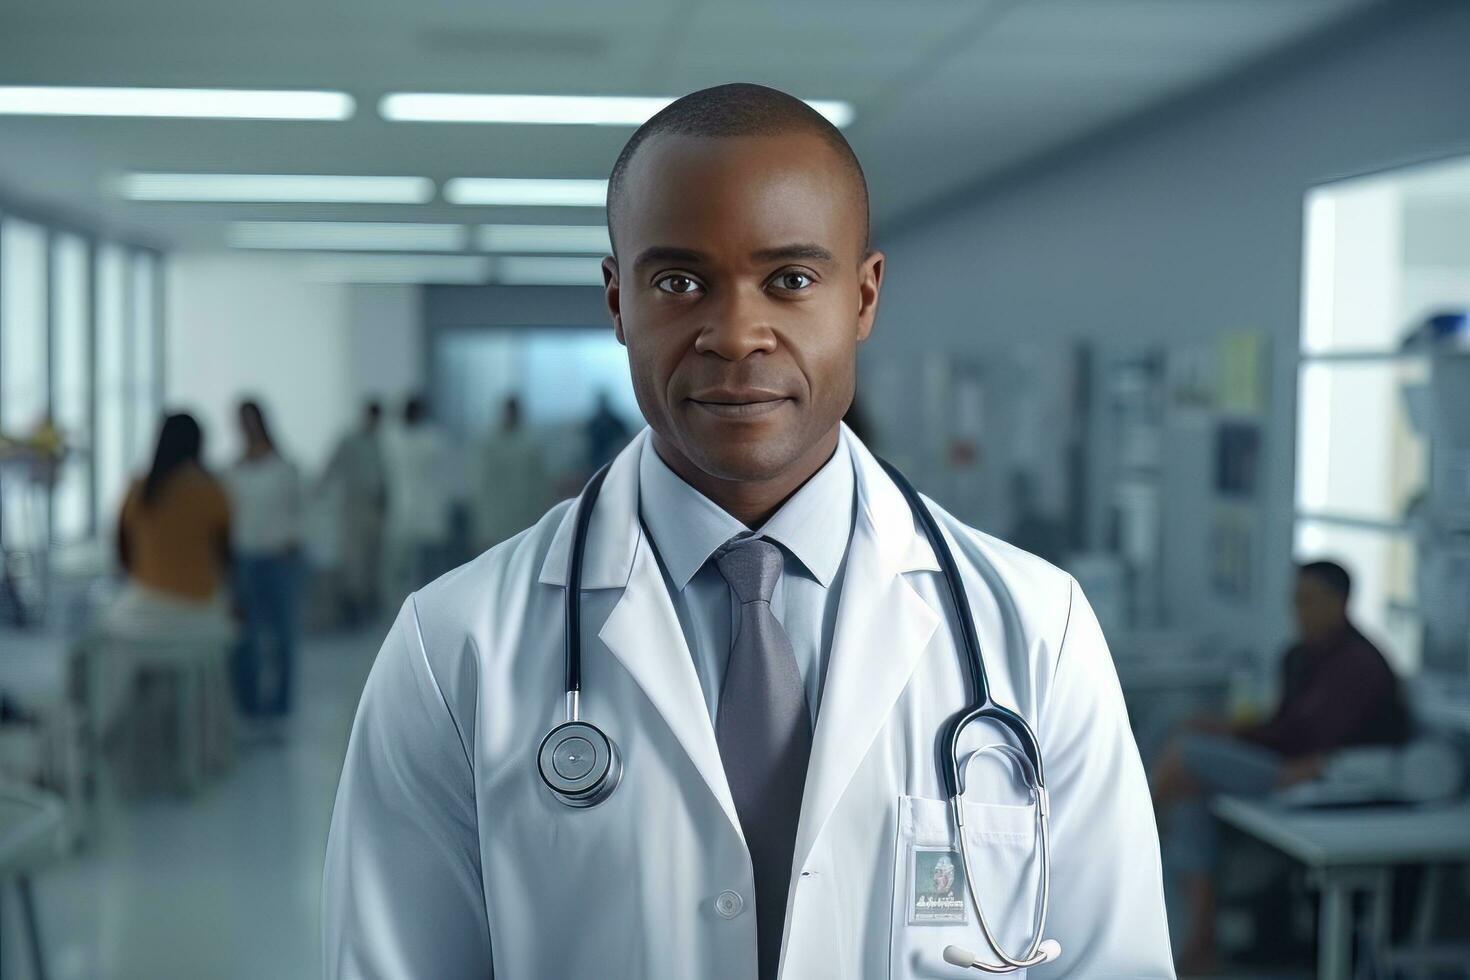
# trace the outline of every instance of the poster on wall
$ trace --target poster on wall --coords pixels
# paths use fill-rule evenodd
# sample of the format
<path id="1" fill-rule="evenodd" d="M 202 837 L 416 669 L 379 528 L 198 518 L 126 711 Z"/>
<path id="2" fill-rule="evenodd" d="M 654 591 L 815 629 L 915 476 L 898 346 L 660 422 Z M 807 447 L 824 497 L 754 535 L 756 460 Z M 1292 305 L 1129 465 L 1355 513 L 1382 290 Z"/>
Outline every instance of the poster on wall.
<path id="1" fill-rule="evenodd" d="M 1255 422 L 1225 421 L 1217 425 L 1215 437 L 1214 484 L 1216 493 L 1225 497 L 1237 499 L 1253 499 L 1256 495 L 1260 462 L 1260 428 Z"/>
<path id="2" fill-rule="evenodd" d="M 1259 332 L 1242 330 L 1229 332 L 1222 337 L 1218 345 L 1219 367 L 1218 405 L 1221 411 L 1254 416 L 1263 412 L 1265 407 L 1267 378 L 1266 341 Z"/>
<path id="3" fill-rule="evenodd" d="M 1254 543 L 1253 538 L 1254 517 L 1251 509 L 1247 507 L 1223 505 L 1216 509 L 1211 526 L 1210 542 L 1211 564 L 1211 583 L 1217 594 L 1229 599 L 1243 602 L 1249 600 L 1253 592 L 1252 572 Z"/>

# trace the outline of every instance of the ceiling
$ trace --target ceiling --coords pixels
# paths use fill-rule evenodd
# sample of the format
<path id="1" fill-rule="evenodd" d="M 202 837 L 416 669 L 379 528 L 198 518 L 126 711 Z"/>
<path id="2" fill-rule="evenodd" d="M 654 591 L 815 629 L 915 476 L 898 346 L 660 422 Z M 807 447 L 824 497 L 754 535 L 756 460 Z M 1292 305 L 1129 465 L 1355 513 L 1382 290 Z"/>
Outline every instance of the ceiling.
<path id="1" fill-rule="evenodd" d="M 205 0 L 49 0 L 0 5 L 0 84 L 334 89 L 356 97 L 357 115 L 345 123 L 0 117 L 0 194 L 170 248 L 222 247 L 227 220 L 272 220 L 596 222 L 598 210 L 458 207 L 437 200 L 423 205 L 266 205 L 127 203 L 103 189 L 108 176 L 128 171 L 409 175 L 413 176 L 604 177 L 630 130 L 610 127 L 470 125 L 383 122 L 376 101 L 386 91 L 676 95 L 725 80 L 757 80 L 805 97 L 853 102 L 857 118 L 847 131 L 870 177 L 877 229 L 914 209 L 1185 93 L 1305 38 L 1376 0 L 809 0 L 805 2 L 685 0 L 557 0 L 493 6 L 480 0 L 260 0 L 227 4 Z"/>

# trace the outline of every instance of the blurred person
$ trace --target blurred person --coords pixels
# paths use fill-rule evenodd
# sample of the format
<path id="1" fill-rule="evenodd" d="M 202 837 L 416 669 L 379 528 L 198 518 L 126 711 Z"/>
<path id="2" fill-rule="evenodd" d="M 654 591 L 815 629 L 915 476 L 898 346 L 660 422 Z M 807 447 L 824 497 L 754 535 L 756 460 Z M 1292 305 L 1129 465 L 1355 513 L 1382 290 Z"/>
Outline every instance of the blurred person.
<path id="1" fill-rule="evenodd" d="M 380 431 L 381 404 L 374 399 L 366 404 L 361 425 L 342 436 L 331 458 L 320 483 L 336 494 L 339 547 L 342 565 L 341 582 L 342 617 L 348 625 L 359 625 L 377 616 L 386 489 L 386 479 Z"/>
<path id="2" fill-rule="evenodd" d="M 203 465 L 203 435 L 195 418 L 181 412 L 164 417 L 148 473 L 128 486 L 118 520 L 116 542 L 118 560 L 127 577 L 124 587 L 99 618 L 98 627 L 87 643 L 102 660 L 98 665 L 97 722 L 106 738 L 133 697 L 139 706 L 149 703 L 132 669 L 118 658 L 107 657 L 107 642 L 197 644 L 202 657 L 211 648 L 222 649 L 232 642 L 235 632 L 224 586 L 229 569 L 232 519 L 230 503 L 222 485 Z M 222 690 L 227 683 L 222 670 L 217 681 Z"/>
<path id="3" fill-rule="evenodd" d="M 1062 522 L 1046 514 L 1041 506 L 1041 495 L 1035 476 L 1027 470 L 1017 469 L 1012 472 L 1009 487 L 1013 521 L 1008 540 L 1013 544 L 1054 564 L 1062 564 L 1067 552 L 1065 530 Z"/>
<path id="4" fill-rule="evenodd" d="M 548 484 L 545 464 L 540 446 L 523 425 L 520 400 L 513 396 L 504 400 L 498 427 L 489 432 L 476 448 L 472 484 L 472 500 L 476 549 L 482 551 L 512 536 L 532 524 L 541 516 L 548 501 Z"/>
<path id="5" fill-rule="evenodd" d="M 445 570 L 450 542 L 455 490 L 454 470 L 448 439 L 429 417 L 423 397 L 415 394 L 405 402 L 402 426 L 385 438 L 384 451 L 387 482 L 387 576 L 397 599 L 428 582 Z"/>
<path id="6" fill-rule="evenodd" d="M 245 399 L 238 408 L 238 422 L 245 445 L 241 458 L 225 475 L 234 511 L 233 534 L 236 597 L 244 623 L 236 660 L 236 690 L 241 712 L 248 718 L 278 720 L 289 712 L 298 640 L 302 526 L 302 488 L 298 468 L 279 453 L 259 403 Z"/>
<path id="7" fill-rule="evenodd" d="M 604 296 L 647 425 L 578 502 L 565 501 L 509 546 L 494 549 L 408 597 L 366 681 L 342 771 L 327 847 L 322 900 L 326 976 L 805 979 L 959 975 L 945 965 L 946 944 L 971 946 L 989 970 L 1005 950 L 1026 966 L 1047 962 L 1046 977 L 1173 978 L 1154 817 L 1105 638 L 1083 594 L 1066 573 L 961 523 L 888 471 L 841 422 L 855 392 L 857 348 L 870 335 L 886 261 L 869 243 L 867 189 L 857 160 L 839 129 L 792 95 L 751 84 L 717 86 L 676 100 L 636 130 L 614 166 L 607 191 L 614 256 L 603 259 Z M 995 689 L 1009 741 L 997 725 L 962 725 Z M 1052 862 L 1049 916 L 1038 926 L 1037 867 Z M 967 886 L 962 901 L 924 894 L 925 880 Z M 972 833 L 956 833 L 953 816 L 973 814 Z M 979 917 L 989 913 L 997 936 L 987 944 Z"/>
<path id="8" fill-rule="evenodd" d="M 1401 744 L 1410 736 L 1410 722 L 1400 682 L 1382 653 L 1354 626 L 1347 613 L 1352 577 L 1341 565 L 1327 560 L 1299 565 L 1292 600 L 1299 635 L 1283 656 L 1279 704 L 1264 722 L 1235 723 L 1213 716 L 1196 718 L 1166 746 L 1154 768 L 1151 781 L 1154 800 L 1189 896 L 1188 940 L 1181 950 L 1180 964 L 1189 971 L 1207 972 L 1216 966 L 1214 870 L 1218 859 L 1218 828 L 1207 806 L 1211 797 L 1221 794 L 1259 796 L 1318 777 L 1330 753 L 1346 747 Z"/>
<path id="9" fill-rule="evenodd" d="M 119 562 L 127 574 L 127 587 L 105 616 L 106 629 L 122 635 L 155 620 L 148 612 L 179 623 L 194 622 L 212 632 L 221 627 L 230 632 L 221 585 L 229 568 L 231 509 L 224 487 L 203 466 L 203 437 L 199 425 L 190 414 L 180 413 L 164 417 L 150 468 L 144 477 L 132 482 L 126 493 L 118 524 L 116 544 Z M 129 618 L 132 611 L 145 613 L 137 619 Z"/>
<path id="10" fill-rule="evenodd" d="M 610 461 L 629 441 L 631 433 L 625 421 L 613 411 L 609 394 L 605 391 L 599 391 L 596 398 L 596 406 L 593 413 L 586 422 L 584 428 L 587 445 L 587 466 L 590 473 Z"/>

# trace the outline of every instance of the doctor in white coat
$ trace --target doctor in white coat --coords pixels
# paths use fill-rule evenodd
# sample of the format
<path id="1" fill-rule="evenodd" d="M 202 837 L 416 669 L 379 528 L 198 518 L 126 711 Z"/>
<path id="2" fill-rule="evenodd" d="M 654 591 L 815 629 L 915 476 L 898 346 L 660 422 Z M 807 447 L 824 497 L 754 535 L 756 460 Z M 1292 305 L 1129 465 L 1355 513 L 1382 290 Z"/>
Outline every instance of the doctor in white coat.
<path id="1" fill-rule="evenodd" d="M 604 730 L 622 753 L 622 780 L 606 800 L 583 810 L 559 803 L 538 773 L 539 744 L 565 718 L 564 619 L 576 506 L 563 502 L 534 526 L 409 597 L 382 648 L 362 696 L 338 790 L 323 879 L 325 970 L 329 978 L 556 980 L 848 980 L 982 976 L 943 960 L 944 947 L 957 944 L 994 963 L 970 900 L 967 878 L 1004 950 L 1024 953 L 1034 927 L 1040 859 L 1032 800 L 995 753 L 974 755 L 964 799 L 966 863 L 936 763 L 940 727 L 973 700 L 961 637 L 937 558 L 898 487 L 840 420 L 853 396 L 857 347 L 873 328 L 884 264 L 867 243 L 867 193 L 859 165 L 839 132 L 795 98 L 756 85 L 726 85 L 685 96 L 651 119 L 630 140 L 613 171 L 608 200 L 615 255 L 604 261 L 607 301 L 648 427 L 614 460 L 591 513 L 582 578 L 582 718 Z M 1050 904 L 1044 932 L 1063 952 L 1028 972 L 1035 977 L 1173 977 L 1152 808 L 1107 647 L 1087 601 L 1065 572 L 962 524 L 929 502 L 960 570 L 994 696 L 1035 729 L 1050 791 Z M 975 728 L 966 751 L 1007 736 Z"/>

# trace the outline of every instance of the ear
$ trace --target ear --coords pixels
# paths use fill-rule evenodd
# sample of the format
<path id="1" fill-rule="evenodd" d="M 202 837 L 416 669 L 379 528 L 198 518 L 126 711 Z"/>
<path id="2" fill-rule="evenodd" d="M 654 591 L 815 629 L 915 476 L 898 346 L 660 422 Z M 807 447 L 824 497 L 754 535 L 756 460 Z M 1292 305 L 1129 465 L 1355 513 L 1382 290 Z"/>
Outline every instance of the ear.
<path id="1" fill-rule="evenodd" d="M 626 346 L 621 315 L 618 267 L 615 256 L 607 256 L 602 261 L 601 266 L 604 279 L 605 302 L 613 324 L 616 338 L 619 343 Z"/>
<path id="2" fill-rule="evenodd" d="M 858 275 L 859 306 L 857 318 L 857 342 L 861 343 L 867 340 L 874 326 L 885 267 L 885 255 L 879 251 L 871 251 L 859 266 Z"/>

